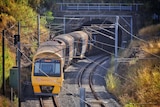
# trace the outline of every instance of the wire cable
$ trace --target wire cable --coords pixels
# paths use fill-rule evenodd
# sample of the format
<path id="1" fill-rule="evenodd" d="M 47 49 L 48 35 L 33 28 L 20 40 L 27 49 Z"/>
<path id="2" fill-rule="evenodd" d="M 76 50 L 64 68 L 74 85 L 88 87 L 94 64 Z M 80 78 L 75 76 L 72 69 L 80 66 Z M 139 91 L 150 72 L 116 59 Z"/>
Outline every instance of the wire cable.
<path id="1" fill-rule="evenodd" d="M 20 53 L 30 62 L 32 63 L 32 61 L 20 50 L 22 49 L 20 49 L 16 46 L 15 46 Z M 51 77 L 43 71 L 42 70 L 38 68 L 43 74 L 51 80 L 52 80 L 52 77 Z M 67 92 L 72 93 L 73 96 L 74 94 L 72 92 L 62 86 L 62 88 L 66 90 Z M 90 104 L 79 97 L 78 98 L 87 104 L 90 105 Z M 16 24 L 15 25 L 8 29 L 6 30 L 9 30 L 15 26 Z M 5 40 L 7 40 L 8 42 L 8 40 L 5 36 Z M 15 45 L 9 41 L 13 46 Z M 58 50 L 61 51 L 61 50 L 62 49 Z M 68 45 L 67 47 L 69 47 Z M 57 50 L 57 52 L 58 52 L 58 51 Z M 53 82 L 54 82 L 54 81 L 53 80 Z"/>
<path id="2" fill-rule="evenodd" d="M 113 37 L 103 33 L 99 31 L 93 29 L 89 27 L 85 27 L 88 29 L 92 31 L 97 32 L 97 33 L 109 38 L 113 40 L 115 40 L 115 38 L 113 38 Z"/>
<path id="3" fill-rule="evenodd" d="M 140 38 L 139 38 L 136 36 L 132 34 L 128 31 L 122 26 L 119 24 L 117 25 L 121 28 L 127 33 L 133 37 L 147 44 L 148 44 L 148 42 Z"/>
<path id="4" fill-rule="evenodd" d="M 20 51 L 26 58 L 28 58 L 27 60 L 31 62 L 31 63 L 33 62 L 24 54 L 23 54 L 19 48 L 17 48 L 19 52 Z M 41 70 L 40 71 L 42 72 L 48 77 L 52 80 L 52 78 L 46 74 L 46 73 Z M 67 89 L 62 86 L 62 88 L 66 89 L 65 90 L 73 94 L 74 95 L 72 92 L 70 92 L 71 91 Z M 119 74 L 115 73 L 117 75 L 122 78 L 126 80 L 126 78 L 121 77 Z M 9 30 L 14 27 L 14 26 L 9 29 L 6 30 Z M 103 49 L 102 47 L 102 51 L 107 52 L 103 50 Z M 83 102 L 88 103 L 86 101 Z M 61 51 L 61 49 L 58 50 Z M 112 55 L 114 54 L 112 53 L 111 53 Z M 80 99 L 82 100 L 81 97 Z M 69 47 L 68 45 L 67 47 Z M 5 37 L 5 39 L 6 39 L 6 38 Z M 12 42 L 12 44 L 13 44 L 13 43 Z M 92 45 L 93 45 L 93 44 L 92 43 Z"/>
<path id="5" fill-rule="evenodd" d="M 7 31 L 15 27 L 16 25 L 16 23 L 11 26 L 11 27 L 4 29 L 4 31 Z M 2 32 L 1 31 L 1 33 L 2 33 Z"/>
<path id="6" fill-rule="evenodd" d="M 136 36 L 135 36 L 132 34 L 119 24 L 118 26 L 120 26 L 120 28 L 121 28 L 127 33 L 133 37 L 139 40 L 140 41 L 141 41 L 147 44 L 148 45 L 150 44 L 146 41 Z M 141 49 L 142 50 L 145 52 L 150 54 L 160 59 L 160 55 L 159 57 L 158 55 L 147 52 L 145 50 Z"/>
<path id="7" fill-rule="evenodd" d="M 100 26 L 94 25 L 96 27 L 108 32 L 114 35 L 115 35 L 115 32 L 109 31 L 111 30 L 104 29 L 104 28 Z"/>

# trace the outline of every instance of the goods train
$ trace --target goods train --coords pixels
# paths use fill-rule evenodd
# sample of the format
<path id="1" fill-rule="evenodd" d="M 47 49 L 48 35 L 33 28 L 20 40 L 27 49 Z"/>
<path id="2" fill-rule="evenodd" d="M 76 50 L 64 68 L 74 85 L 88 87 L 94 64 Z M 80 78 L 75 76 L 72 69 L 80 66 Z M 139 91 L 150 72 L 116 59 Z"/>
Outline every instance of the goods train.
<path id="1" fill-rule="evenodd" d="M 33 58 L 32 68 L 32 72 L 31 77 L 33 89 L 35 95 L 42 95 L 46 96 L 57 95 L 59 94 L 63 83 L 64 75 L 64 67 L 69 65 L 72 61 L 74 59 L 78 58 L 82 59 L 86 55 L 102 52 L 103 51 L 96 51 L 99 49 L 95 49 L 94 46 L 96 46 L 105 50 L 110 51 L 114 50 L 112 47 L 112 49 L 105 45 L 104 44 L 96 43 L 96 39 L 100 42 L 113 44 L 114 46 L 114 40 L 111 40 L 106 37 L 102 35 L 96 34 L 92 34 L 88 32 L 81 30 L 83 31 L 76 31 L 66 34 L 62 34 L 55 37 L 51 40 L 49 40 L 41 44 L 40 45 L 36 53 Z M 110 35 L 113 36 L 114 38 L 114 35 Z"/>

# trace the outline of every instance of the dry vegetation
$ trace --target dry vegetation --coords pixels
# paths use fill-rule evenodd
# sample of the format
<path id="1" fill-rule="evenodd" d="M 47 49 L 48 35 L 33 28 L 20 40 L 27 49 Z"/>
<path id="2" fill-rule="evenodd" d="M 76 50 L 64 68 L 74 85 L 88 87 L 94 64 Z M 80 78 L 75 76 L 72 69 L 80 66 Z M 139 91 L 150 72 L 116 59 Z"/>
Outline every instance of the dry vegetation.
<path id="1" fill-rule="evenodd" d="M 143 28 L 140 30 L 139 31 L 139 35 L 144 36 L 150 36 L 151 37 L 160 35 L 160 24 L 156 24 L 158 25 L 153 25 Z"/>
<path id="2" fill-rule="evenodd" d="M 18 20 L 20 23 L 20 28 L 21 48 L 21 52 L 23 52 L 23 54 L 30 58 L 35 50 L 37 46 L 37 14 L 35 10 L 29 6 L 30 5 L 24 2 L 27 0 L 4 0 L 0 0 L 0 41 L 1 41 L 2 34 L 2 30 L 5 30 L 5 68 L 6 68 L 5 72 L 7 87 L 7 96 L 8 98 L 10 94 L 8 90 L 10 90 L 8 83 L 9 72 L 10 68 L 16 65 L 15 55 L 16 53 L 16 49 L 14 45 L 13 46 L 14 35 L 17 34 L 18 34 L 18 29 L 17 24 L 18 26 Z M 41 18 L 41 24 L 40 29 L 41 33 L 41 41 L 47 40 L 46 39 L 48 34 L 48 30 L 42 24 L 45 24 L 47 19 Z M 10 107 L 11 105 L 9 99 L 6 98 L 0 95 L 0 107 Z M 2 85 L 2 64 L 0 64 L 0 88 Z M 26 64 L 28 60 L 23 56 L 22 57 L 22 63 Z M 2 50 L 1 47 L 2 44 L 0 43 L 0 50 Z M 2 57 L 0 57 L 0 62 L 2 62 Z M 0 56 L 2 56 L 2 52 L 0 52 Z M 2 93 L 2 90 L 0 90 L 0 93 Z M 27 47 L 26 45 L 27 43 Z"/>
<path id="3" fill-rule="evenodd" d="M 0 107 L 10 107 L 11 105 L 9 99 L 6 98 L 2 96 L 0 96 L 0 100 L 1 104 L 0 102 Z"/>
<path id="4" fill-rule="evenodd" d="M 116 95 L 122 105 L 126 107 L 159 107 L 160 105 L 160 25 L 154 25 L 142 29 L 139 31 L 140 37 L 144 39 L 149 43 L 145 43 L 141 41 L 136 40 L 132 41 L 130 45 L 128 47 L 121 55 L 121 57 L 128 57 L 133 59 L 125 63 L 119 63 L 118 72 L 120 76 L 114 75 L 114 74 L 110 72 L 107 78 L 107 86 L 109 91 L 115 95 Z"/>

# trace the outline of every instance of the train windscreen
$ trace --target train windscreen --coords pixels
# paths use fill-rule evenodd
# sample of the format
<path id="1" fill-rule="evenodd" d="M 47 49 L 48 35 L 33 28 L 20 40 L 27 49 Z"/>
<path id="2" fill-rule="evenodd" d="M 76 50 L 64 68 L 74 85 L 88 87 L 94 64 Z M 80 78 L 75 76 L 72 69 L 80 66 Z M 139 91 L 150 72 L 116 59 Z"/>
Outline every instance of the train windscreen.
<path id="1" fill-rule="evenodd" d="M 38 59 L 40 60 L 36 60 L 34 64 L 34 75 L 37 76 L 60 76 L 61 72 L 60 71 L 60 61 L 59 60 L 47 59 Z"/>

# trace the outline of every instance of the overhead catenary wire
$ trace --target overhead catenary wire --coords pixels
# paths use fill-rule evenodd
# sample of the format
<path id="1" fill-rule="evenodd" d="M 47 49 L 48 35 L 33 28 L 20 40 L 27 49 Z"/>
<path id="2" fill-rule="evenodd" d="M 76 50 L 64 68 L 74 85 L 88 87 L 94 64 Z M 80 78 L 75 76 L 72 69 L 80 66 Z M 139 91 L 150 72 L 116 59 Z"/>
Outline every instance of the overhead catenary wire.
<path id="1" fill-rule="evenodd" d="M 16 23 L 11 26 L 5 29 L 4 28 L 4 32 L 5 32 L 15 27 L 17 24 Z M 2 33 L 1 31 L 0 33 Z"/>
<path id="2" fill-rule="evenodd" d="M 32 61 L 24 54 L 23 53 L 23 52 L 20 51 L 22 50 L 17 47 L 18 51 L 21 53 L 23 54 L 21 55 L 24 55 L 27 59 L 29 61 L 32 63 Z M 47 74 L 40 69 L 38 69 L 42 72 L 44 73 L 42 74 L 44 74 L 49 78 L 52 80 L 53 79 L 49 76 Z M 74 95 L 72 92 L 62 86 L 62 88 L 63 88 L 67 91 L 73 94 L 71 95 Z M 89 106 L 90 104 L 79 97 L 79 99 L 88 104 Z M 7 40 L 9 39 L 4 38 Z M 12 44 L 14 43 L 9 42 Z M 54 82 L 54 81 L 53 80 L 53 82 Z"/>
<path id="3" fill-rule="evenodd" d="M 36 66 L 38 70 L 39 69 L 41 73 L 42 73 L 52 81 L 52 77 L 51 77 L 38 67 L 36 65 L 35 68 Z M 60 88 L 62 88 L 74 96 L 75 94 L 69 90 L 65 88 L 63 86 Z M 78 98 L 87 104 L 91 106 L 88 102 L 84 100 L 79 97 Z M 57 50 L 59 51 L 55 51 L 57 52 L 63 50 L 61 49 Z M 54 83 L 55 83 L 54 79 L 53 82 Z M 69 45 L 68 46 L 69 48 Z M 67 47 L 66 46 L 66 48 L 67 48 Z"/>
<path id="4" fill-rule="evenodd" d="M 42 70 L 39 68 L 38 68 L 40 71 L 41 72 L 52 81 L 52 79 L 54 84 L 56 82 L 51 78 L 53 77 L 51 77 Z M 20 50 L 17 46 L 18 51 L 22 53 L 25 57 L 25 59 L 26 57 L 28 61 L 32 63 L 32 62 L 26 55 L 21 52 L 21 48 Z M 75 94 L 73 93 L 69 90 L 62 86 L 63 90 L 64 88 L 65 90 L 73 95 Z M 87 104 L 91 106 L 88 102 L 84 100 L 79 97 L 78 98 Z M 59 52 L 61 50 L 60 48 Z M 6 37 L 5 39 L 7 40 Z M 12 44 L 13 44 L 13 43 L 12 42 Z"/>
<path id="5" fill-rule="evenodd" d="M 93 45 L 95 47 L 98 49 L 100 49 L 105 52 L 108 53 L 110 53 L 111 55 L 115 55 L 114 54 L 104 50 L 105 49 L 99 48 Z M 115 73 L 117 76 L 123 79 L 125 79 L 125 78 L 121 76 L 117 73 Z M 56 53 L 62 50 L 63 49 L 59 49 L 59 50 L 54 53 Z M 103 68 L 107 70 L 105 67 L 101 67 Z M 70 46 L 69 44 L 66 48 Z M 90 61 L 94 61 L 92 60 L 90 59 Z M 95 63 L 97 64 L 98 63 L 94 62 Z M 86 56 L 85 58 L 87 58 Z M 42 70 L 41 72 L 43 72 Z M 50 46 L 51 46 L 51 45 L 50 44 Z"/>
<path id="6" fill-rule="evenodd" d="M 20 49 L 17 50 L 21 51 Z M 70 90 L 65 89 L 68 91 Z M 24 54 L 22 52 L 20 53 Z M 30 59 L 29 58 L 29 60 L 30 60 Z M 32 61 L 31 60 L 31 62 L 32 62 Z"/>
<path id="7" fill-rule="evenodd" d="M 158 57 L 160 57 L 154 54 L 151 55 Z M 102 50 L 104 49 L 102 48 L 96 47 L 98 48 Z M 110 45 L 110 46 L 115 47 L 114 45 Z M 95 41 L 96 42 L 100 43 L 101 42 Z M 106 52 L 112 54 L 114 53 Z M 12 27 L 10 29 L 14 27 L 12 25 Z M 126 31 L 130 34 L 127 30 Z M 106 44 L 107 45 L 109 46 L 109 44 Z M 104 44 L 105 45 L 105 43 L 101 43 Z M 94 42 L 93 38 L 92 39 Z M 25 56 L 23 53 L 22 54 Z M 119 46 L 118 48 L 120 48 Z M 8 30 L 9 30 L 9 29 L 8 28 Z M 144 50 L 143 49 L 143 51 L 144 51 Z M 150 52 L 150 54 L 151 54 L 151 53 Z M 27 57 L 26 56 L 26 58 L 27 58 Z"/>
<path id="8" fill-rule="evenodd" d="M 92 41 L 102 44 L 107 46 L 114 47 L 115 49 L 115 45 L 113 45 L 101 42 L 95 40 L 90 36 L 89 36 Z M 148 53 L 156 57 L 158 57 L 160 56 L 147 52 Z M 125 49 L 126 48 L 120 47 L 118 46 L 117 48 L 121 49 Z M 111 54 L 114 55 L 114 53 L 106 52 Z M 137 58 L 140 59 L 145 59 L 143 58 Z M 142 48 L 141 50 L 145 52 Z M 138 59 L 136 58 L 131 58 L 134 59 Z M 101 48 L 97 47 L 98 48 L 100 49 Z M 103 49 L 104 48 L 101 49 L 102 51 Z M 129 32 L 128 31 L 128 33 L 129 33 Z M 146 42 L 147 44 L 147 41 Z M 131 50 L 131 49 L 130 48 L 130 50 Z"/>
<path id="9" fill-rule="evenodd" d="M 92 27 L 84 27 L 92 31 L 97 32 L 97 33 L 109 38 L 113 40 L 115 40 L 115 38 L 111 36 L 108 35 L 96 30 L 91 28 Z"/>
<path id="10" fill-rule="evenodd" d="M 62 88 L 63 88 L 63 87 L 62 86 Z M 67 91 L 68 91 L 68 90 L 67 89 Z"/>
<path id="11" fill-rule="evenodd" d="M 132 34 L 128 31 L 122 26 L 119 24 L 117 25 L 121 28 L 127 33 L 133 37 L 147 44 L 148 44 L 148 42 L 140 38 L 139 38 L 136 36 Z"/>
<path id="12" fill-rule="evenodd" d="M 110 33 L 114 35 L 115 35 L 115 32 L 113 32 L 109 30 L 105 29 L 101 26 L 93 25 L 94 26 L 101 29 Z"/>
<path id="13" fill-rule="evenodd" d="M 45 73 L 45 72 L 38 68 L 44 75 L 52 80 L 52 77 L 51 77 Z M 63 89 L 70 93 L 74 96 L 76 94 L 73 93 L 69 90 L 62 86 Z M 87 104 L 90 105 L 87 101 L 85 101 L 79 97 L 78 98 Z M 22 53 L 20 49 L 17 50 L 19 51 L 27 58 L 27 56 Z M 32 61 L 28 58 L 28 59 L 31 63 Z M 61 50 L 60 48 L 59 52 Z M 119 75 L 118 73 L 117 75 Z M 54 80 L 53 82 L 55 82 Z M 58 52 L 58 51 L 57 50 L 57 52 Z M 124 79 L 125 79 L 125 78 L 124 77 Z"/>
<path id="14" fill-rule="evenodd" d="M 137 39 L 142 41 L 148 44 L 148 42 L 135 36 L 133 35 L 125 29 L 123 27 L 122 29 L 124 30 L 129 34 L 136 38 Z M 156 57 L 160 58 L 158 55 L 152 54 L 148 52 L 150 54 Z M 143 58 L 139 58 L 137 59 L 141 59 Z M 144 51 L 143 48 L 142 50 Z M 121 27 L 122 27 L 122 26 L 121 25 Z M 116 74 L 117 76 L 117 73 Z"/>
<path id="15" fill-rule="evenodd" d="M 106 50 L 102 48 L 98 48 L 100 47 L 93 45 L 92 43 L 88 43 L 90 44 L 94 47 L 102 51 L 110 54 L 111 55 L 115 55 L 113 53 Z"/>
<path id="16" fill-rule="evenodd" d="M 111 47 L 113 47 L 114 49 L 115 45 L 108 44 L 103 42 L 95 41 L 97 40 L 91 40 L 93 41 L 100 44 Z M 118 46 L 117 48 L 121 49 L 125 49 L 126 48 L 120 47 Z"/>
<path id="17" fill-rule="evenodd" d="M 117 25 L 121 27 L 119 28 L 121 28 L 127 33 L 133 37 L 139 40 L 140 41 L 141 41 L 147 44 L 148 46 L 149 44 L 149 43 L 143 39 L 140 38 L 132 34 L 128 31 L 122 26 L 119 24 Z M 143 49 L 141 49 L 141 50 L 154 56 L 160 59 L 160 55 L 159 57 L 158 55 L 147 52 Z"/>
<path id="18" fill-rule="evenodd" d="M 17 27 L 17 23 L 16 23 L 11 26 L 3 30 L 7 31 L 15 27 L 16 25 Z M 26 20 L 25 21 L 25 22 L 29 21 L 31 19 L 36 19 L 36 17 L 34 18 L 35 17 L 30 17 Z M 23 20 L 18 20 L 21 21 Z"/>
<path id="19" fill-rule="evenodd" d="M 110 55 L 114 55 L 114 53 L 104 50 L 103 48 L 96 46 L 94 44 L 91 43 L 87 43 L 91 45 L 96 48 L 106 53 L 109 53 Z M 144 59 L 144 58 L 129 58 L 129 59 Z M 109 45 L 104 43 L 101 43 L 102 42 L 94 41 L 103 44 L 103 45 Z M 59 52 L 59 51 L 61 51 L 62 49 L 57 50 L 55 53 Z M 27 56 L 25 56 L 25 54 L 24 53 L 22 53 L 24 56 L 27 57 Z M 53 45 L 47 45 L 47 46 L 53 46 Z M 123 57 L 119 57 L 121 60 Z M 66 48 L 71 46 L 71 45 L 70 46 L 66 46 Z M 62 46 L 62 45 L 57 45 L 57 46 Z M 124 48 L 118 47 L 122 49 L 124 49 Z M 114 47 L 114 45 L 113 46 L 111 45 L 111 47 Z M 79 43 L 83 43 L 78 41 Z M 77 42 L 77 41 L 74 41 L 74 42 Z M 62 48 L 65 49 L 65 48 Z M 55 45 L 54 46 L 55 46 Z M 37 47 L 37 46 L 36 47 Z M 69 56 L 68 56 L 69 57 Z M 63 57 L 62 58 L 63 58 Z M 65 58 L 65 57 L 64 57 Z M 146 59 L 146 58 L 145 58 Z M 153 59 L 153 58 L 152 59 Z"/>
<path id="20" fill-rule="evenodd" d="M 100 66 L 98 67 L 100 67 L 105 70 L 107 71 L 108 69 L 106 67 L 102 66 L 93 60 L 87 57 L 85 57 L 87 60 L 96 64 Z M 116 75 L 116 76 L 129 82 L 132 83 L 132 81 L 127 79 L 127 78 L 124 77 L 117 73 L 113 72 L 112 74 Z M 97 73 L 93 73 L 96 75 L 106 80 L 106 78 Z M 72 64 L 80 67 L 81 67 L 81 66 L 75 63 Z"/>

